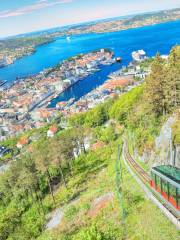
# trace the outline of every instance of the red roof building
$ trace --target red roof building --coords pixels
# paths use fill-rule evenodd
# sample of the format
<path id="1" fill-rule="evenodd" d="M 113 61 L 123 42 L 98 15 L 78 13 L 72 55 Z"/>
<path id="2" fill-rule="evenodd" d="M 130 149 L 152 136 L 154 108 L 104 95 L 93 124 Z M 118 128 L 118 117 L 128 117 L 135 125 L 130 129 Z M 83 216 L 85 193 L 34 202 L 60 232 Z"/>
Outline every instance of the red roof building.
<path id="1" fill-rule="evenodd" d="M 28 138 L 24 136 L 25 137 L 21 137 L 18 142 L 16 146 L 18 146 L 16 147 L 21 149 L 22 148 L 29 143 L 29 139 Z"/>

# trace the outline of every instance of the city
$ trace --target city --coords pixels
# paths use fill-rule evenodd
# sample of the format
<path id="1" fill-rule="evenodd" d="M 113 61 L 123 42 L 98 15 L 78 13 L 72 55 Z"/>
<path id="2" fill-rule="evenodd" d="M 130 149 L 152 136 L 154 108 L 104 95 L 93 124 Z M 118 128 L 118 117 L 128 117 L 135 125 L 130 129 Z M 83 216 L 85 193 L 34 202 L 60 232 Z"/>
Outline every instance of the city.
<path id="1" fill-rule="evenodd" d="M 56 98 L 56 97 L 78 81 L 81 81 L 90 74 L 101 70 L 99 69 L 100 65 L 104 65 L 104 66 L 113 64 L 117 61 L 113 58 L 113 54 L 110 50 L 100 49 L 102 50 L 76 56 L 67 60 L 53 68 L 45 70 L 34 76 L 24 79 L 19 79 L 11 86 L 6 89 L 2 87 L 0 103 L 0 122 L 1 126 L 0 129 L 1 135 L 0 140 L 4 140 L 8 137 L 18 135 L 24 131 L 34 128 L 38 128 L 43 126 L 57 116 L 61 114 L 64 116 L 70 116 L 76 113 L 82 112 L 94 107 L 99 104 L 104 102 L 108 99 L 120 94 L 142 83 L 150 70 L 148 67 L 144 69 L 140 67 L 142 61 L 147 61 L 145 53 L 141 54 L 142 58 L 138 59 L 134 58 L 135 62 L 130 64 L 128 67 L 116 72 L 109 77 L 112 79 L 106 81 L 103 85 L 86 95 L 76 102 L 72 99 L 66 102 L 61 102 L 57 103 L 55 108 L 49 108 L 48 106 L 52 99 Z"/>
<path id="2" fill-rule="evenodd" d="M 150 1 L 132 0 L 121 1 L 117 0 L 36 0 L 22 1 L 2 0 L 0 4 L 0 240 L 175 240 L 179 238 L 180 222 L 180 15 L 179 0 Z"/>

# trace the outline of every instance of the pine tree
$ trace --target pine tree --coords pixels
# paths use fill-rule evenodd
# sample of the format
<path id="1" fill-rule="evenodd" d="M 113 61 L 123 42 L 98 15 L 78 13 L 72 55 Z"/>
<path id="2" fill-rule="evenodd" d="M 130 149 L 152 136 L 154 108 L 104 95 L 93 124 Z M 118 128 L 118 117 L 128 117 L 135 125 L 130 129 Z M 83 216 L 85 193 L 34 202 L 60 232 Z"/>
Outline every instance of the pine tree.
<path id="1" fill-rule="evenodd" d="M 152 112 L 153 112 L 158 116 L 166 113 L 167 110 L 164 87 L 165 86 L 166 78 L 166 69 L 164 60 L 161 58 L 159 54 L 158 53 L 152 65 L 151 74 L 147 77 L 146 82 L 146 99 L 149 104 L 151 107 Z"/>
<path id="2" fill-rule="evenodd" d="M 166 78 L 166 101 L 168 105 L 168 109 L 170 113 L 171 112 L 175 109 L 180 106 L 180 46 L 177 46 L 171 50 L 171 52 L 169 56 L 168 71 Z"/>

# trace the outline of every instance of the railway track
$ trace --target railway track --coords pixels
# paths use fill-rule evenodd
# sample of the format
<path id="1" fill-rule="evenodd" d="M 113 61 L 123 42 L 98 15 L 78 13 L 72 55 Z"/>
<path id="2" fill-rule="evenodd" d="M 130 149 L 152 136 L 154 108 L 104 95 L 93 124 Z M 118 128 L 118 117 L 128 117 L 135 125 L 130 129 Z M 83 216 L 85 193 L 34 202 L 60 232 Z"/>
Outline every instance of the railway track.
<path id="1" fill-rule="evenodd" d="M 124 152 L 124 157 L 126 161 L 135 171 L 135 172 L 140 178 L 143 182 L 144 184 L 149 186 L 151 179 L 148 173 L 136 162 L 130 154 L 128 148 L 127 142 L 125 140 L 124 145 L 124 149 L 123 154 Z M 160 200 L 158 195 L 157 197 L 157 193 L 152 189 L 150 190 L 149 190 L 154 198 L 154 199 L 158 200 L 157 201 L 156 205 L 159 205 L 158 207 L 162 209 L 160 205 L 167 211 L 165 214 L 174 224 L 175 221 L 175 224 L 179 230 L 180 228 L 180 215 L 177 215 L 177 214 L 168 203 L 165 202 L 164 199 L 160 198 Z M 168 215 L 168 212 L 174 218 L 174 222 Z"/>
<path id="2" fill-rule="evenodd" d="M 145 170 L 134 160 L 127 149 L 127 144 L 124 151 L 124 153 L 126 158 L 129 163 L 136 171 L 141 177 L 142 179 L 145 183 L 149 183 L 151 179 Z"/>

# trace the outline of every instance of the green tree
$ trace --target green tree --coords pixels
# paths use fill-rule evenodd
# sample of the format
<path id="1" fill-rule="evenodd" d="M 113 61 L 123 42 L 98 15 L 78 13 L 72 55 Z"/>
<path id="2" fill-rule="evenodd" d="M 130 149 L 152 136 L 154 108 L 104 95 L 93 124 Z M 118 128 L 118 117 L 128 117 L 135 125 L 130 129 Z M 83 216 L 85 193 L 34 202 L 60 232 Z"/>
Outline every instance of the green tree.
<path id="1" fill-rule="evenodd" d="M 151 73 L 146 79 L 146 90 L 145 88 L 146 99 L 150 106 L 152 111 L 153 112 L 158 116 L 166 113 L 167 112 L 166 99 L 165 94 L 166 74 L 166 68 L 164 60 L 161 58 L 159 54 L 158 53 L 153 63 L 152 64 Z"/>
<path id="2" fill-rule="evenodd" d="M 47 180 L 49 188 L 54 204 L 55 204 L 55 197 L 53 191 L 52 184 L 51 186 L 52 180 L 50 172 L 49 167 L 52 166 L 52 162 L 50 160 L 50 153 L 51 149 L 49 147 L 49 142 L 46 140 L 41 140 L 37 145 L 33 153 L 37 168 L 38 169 L 44 173 L 47 177 Z"/>
<path id="3" fill-rule="evenodd" d="M 63 172 L 63 166 L 66 162 L 63 152 L 64 144 L 61 140 L 62 139 L 60 139 L 56 137 L 57 138 L 52 139 L 52 141 L 51 141 L 49 146 L 51 150 L 50 153 L 50 157 L 53 163 L 57 168 L 60 174 L 65 187 L 67 187 L 67 186 L 64 173 Z"/>
<path id="4" fill-rule="evenodd" d="M 118 100 L 114 102 L 110 108 L 109 113 L 110 118 L 112 118 L 118 120 L 120 123 L 125 124 L 130 113 L 134 107 L 137 102 L 142 98 L 143 94 L 144 87 L 143 85 L 136 88 L 135 88 L 121 96 Z"/>
<path id="5" fill-rule="evenodd" d="M 177 46 L 171 50 L 169 57 L 168 72 L 166 78 L 166 88 L 165 86 L 166 92 L 166 100 L 168 107 L 169 112 L 171 112 L 179 106 L 180 106 L 180 46 Z"/>

